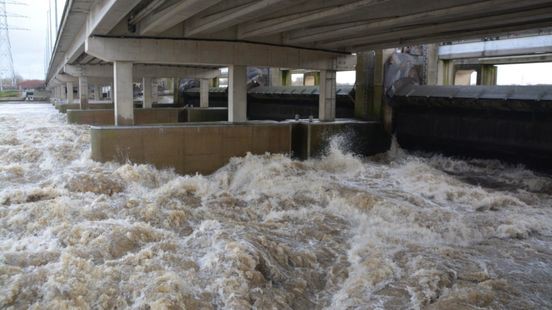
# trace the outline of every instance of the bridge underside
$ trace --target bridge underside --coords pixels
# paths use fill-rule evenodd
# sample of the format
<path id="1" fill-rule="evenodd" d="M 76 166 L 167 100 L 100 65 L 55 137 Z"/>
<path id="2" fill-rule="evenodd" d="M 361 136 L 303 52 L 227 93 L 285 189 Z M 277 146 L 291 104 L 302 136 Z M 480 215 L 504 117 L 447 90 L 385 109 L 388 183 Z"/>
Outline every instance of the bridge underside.
<path id="1" fill-rule="evenodd" d="M 190 66 L 196 69 L 176 73 L 180 78 L 204 78 L 207 70 L 229 66 L 229 121 L 247 121 L 246 115 L 244 82 L 245 67 L 250 66 L 320 70 L 322 78 L 321 83 L 319 118 L 328 122 L 335 118 L 335 71 L 355 68 L 355 59 L 350 53 L 383 48 L 509 33 L 552 26 L 552 20 L 549 13 L 552 3 L 544 0 L 513 1 L 509 0 L 448 0 L 416 2 L 403 0 L 336 0 L 324 1 L 302 0 L 158 0 L 154 1 L 114 0 L 73 0 L 66 7 L 47 77 L 50 88 L 65 86 L 72 89 L 77 83 L 82 93 L 79 98 L 82 108 L 86 108 L 88 80 L 92 66 L 100 66 L 104 68 L 99 77 L 113 80 L 115 102 L 118 124 L 133 124 L 130 93 L 132 80 L 141 79 L 149 87 L 151 74 L 139 74 L 133 65 L 163 65 L 168 72 L 167 66 Z M 63 74 L 75 77 L 74 82 L 59 77 Z M 171 73 L 156 69 L 159 78 Z M 69 103 L 73 103 L 72 91 L 67 93 Z M 107 64 L 112 66 L 105 70 Z"/>
<path id="2" fill-rule="evenodd" d="M 374 101 L 382 101 L 381 92 L 375 89 L 383 84 L 383 65 L 386 54 L 380 49 L 417 44 L 448 41 L 504 34 L 514 34 L 525 31 L 552 27 L 552 0 L 483 0 L 435 0 L 427 1 L 391 0 L 223 0 L 72 0 L 66 7 L 47 75 L 48 86 L 61 101 L 71 104 L 78 102 L 81 110 L 89 109 L 89 86 L 95 85 L 94 95 L 98 94 L 97 86 L 112 86 L 113 121 L 116 126 L 131 126 L 136 124 L 133 96 L 133 82 L 140 82 L 143 86 L 143 108 L 153 108 L 158 97 L 155 78 L 185 78 L 201 80 L 200 95 L 200 108 L 209 108 L 209 82 L 220 74 L 220 68 L 228 68 L 227 126 L 242 124 L 248 121 L 247 100 L 247 66 L 309 70 L 319 72 L 318 119 L 325 122 L 336 121 L 336 71 L 359 69 L 355 53 L 377 50 L 372 79 L 374 86 Z M 78 88 L 78 98 L 74 98 L 74 87 Z M 375 114 L 382 115 L 387 112 L 378 110 Z"/>

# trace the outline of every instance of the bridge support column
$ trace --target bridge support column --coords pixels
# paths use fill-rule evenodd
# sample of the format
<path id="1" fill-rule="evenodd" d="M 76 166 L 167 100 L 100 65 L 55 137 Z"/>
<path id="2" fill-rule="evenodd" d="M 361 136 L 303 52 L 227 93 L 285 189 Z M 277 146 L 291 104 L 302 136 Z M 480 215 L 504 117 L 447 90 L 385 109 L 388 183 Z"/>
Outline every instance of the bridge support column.
<path id="1" fill-rule="evenodd" d="M 319 121 L 334 121 L 336 114 L 336 71 L 330 70 L 322 70 L 320 73 L 319 112 Z"/>
<path id="2" fill-rule="evenodd" d="M 209 107 L 209 85 L 210 81 L 211 80 L 202 78 L 201 80 L 200 78 L 200 107 L 205 108 Z"/>
<path id="3" fill-rule="evenodd" d="M 385 65 L 390 56 L 394 53 L 395 49 L 386 49 L 373 52 L 357 53 L 356 78 L 355 117 L 366 120 L 375 120 L 380 121 L 383 119 L 385 106 L 384 103 L 384 83 Z"/>
<path id="4" fill-rule="evenodd" d="M 74 103 L 74 93 L 73 82 L 67 82 L 67 104 L 71 104 Z"/>
<path id="5" fill-rule="evenodd" d="M 52 97 L 56 100 L 61 100 L 61 86 L 60 86 L 53 88 Z"/>
<path id="6" fill-rule="evenodd" d="M 158 82 L 158 80 L 156 79 L 152 79 L 152 90 L 151 94 L 152 100 L 152 104 L 157 104 L 159 101 Z"/>
<path id="7" fill-rule="evenodd" d="M 89 100 L 88 77 L 82 76 L 80 77 L 79 78 L 79 90 L 80 104 L 80 108 L 81 110 L 85 110 L 89 108 L 88 106 Z"/>
<path id="8" fill-rule="evenodd" d="M 480 71 L 481 77 L 480 82 L 481 80 L 481 85 L 493 86 L 497 84 L 497 67 L 493 65 L 481 65 L 481 69 Z"/>
<path id="9" fill-rule="evenodd" d="M 143 93 L 143 108 L 152 108 L 152 104 L 153 100 L 152 95 L 152 78 L 144 77 L 142 81 Z"/>
<path id="10" fill-rule="evenodd" d="M 440 85 L 449 86 L 454 85 L 455 70 L 454 69 L 454 62 L 451 60 L 440 60 L 438 66 L 438 79 L 437 84 Z"/>
<path id="11" fill-rule="evenodd" d="M 242 65 L 231 65 L 228 69 L 229 78 L 228 83 L 228 118 L 229 122 L 243 122 L 247 121 L 247 67 Z"/>
<path id="12" fill-rule="evenodd" d="M 134 125 L 134 115 L 133 92 L 133 64 L 130 62 L 115 61 L 114 64 L 114 88 L 113 95 L 114 101 L 115 123 L 116 126 L 123 126 Z"/>
<path id="13" fill-rule="evenodd" d="M 172 78 L 173 94 L 173 104 L 178 105 L 182 104 L 181 103 L 180 87 L 180 83 L 181 79 L 179 78 Z"/>
<path id="14" fill-rule="evenodd" d="M 270 85 L 273 86 L 282 86 L 282 72 L 280 68 L 271 68 L 269 69 L 270 81 Z"/>
<path id="15" fill-rule="evenodd" d="M 94 88 L 93 92 L 94 100 L 98 101 L 99 100 L 101 99 L 100 92 L 100 87 L 98 85 L 94 85 L 93 90 Z"/>
<path id="16" fill-rule="evenodd" d="M 438 44 L 427 44 L 425 52 L 425 67 L 426 65 L 425 84 L 428 85 L 438 85 L 438 68 L 439 58 L 438 54 L 439 46 Z"/>
<path id="17" fill-rule="evenodd" d="M 60 85 L 62 86 L 59 86 L 59 96 L 58 98 L 63 101 L 67 99 L 66 90 L 65 86 L 64 85 Z"/>

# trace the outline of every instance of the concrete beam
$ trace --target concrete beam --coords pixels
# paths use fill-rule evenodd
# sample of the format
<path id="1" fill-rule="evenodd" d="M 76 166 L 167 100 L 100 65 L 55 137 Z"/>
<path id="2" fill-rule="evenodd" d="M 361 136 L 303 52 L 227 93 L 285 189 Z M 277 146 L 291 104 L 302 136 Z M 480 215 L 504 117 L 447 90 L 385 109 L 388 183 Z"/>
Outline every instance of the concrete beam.
<path id="1" fill-rule="evenodd" d="M 98 0 L 89 12 L 87 22 L 87 36 L 94 35 L 103 35 L 108 33 L 138 5 L 141 1 L 131 0 Z"/>
<path id="2" fill-rule="evenodd" d="M 134 78 L 142 78 L 146 77 L 153 78 L 157 77 L 176 78 L 180 77 L 185 78 L 197 79 L 204 78 L 212 78 L 220 76 L 220 70 L 213 68 L 203 68 L 191 67 L 173 66 L 153 65 L 137 64 L 133 66 L 133 74 Z M 103 65 L 65 65 L 64 72 L 75 77 L 83 76 L 96 77 L 113 77 L 113 64 L 105 64 Z"/>
<path id="3" fill-rule="evenodd" d="M 297 2 L 297 0 L 260 0 L 258 1 L 250 2 L 233 8 L 229 10 L 222 11 L 208 16 L 209 17 L 197 17 L 186 23 L 185 30 L 185 34 L 187 37 L 194 36 L 201 34 L 206 34 L 214 32 L 236 25 L 249 18 L 258 18 L 262 13 L 260 12 L 271 12 L 276 8 L 281 9 Z"/>
<path id="4" fill-rule="evenodd" d="M 479 42 L 456 44 L 444 46 L 440 46 L 438 53 L 440 59 L 460 59 L 473 58 L 496 57 L 514 56 L 521 55 L 525 56 L 535 54 L 552 53 L 552 35 L 543 35 L 541 36 L 528 37 Z"/>
<path id="5" fill-rule="evenodd" d="M 184 40 L 104 37 L 91 37 L 86 40 L 86 52 L 107 62 L 126 61 L 138 63 L 184 65 L 204 65 L 227 66 L 232 65 L 278 67 L 310 69 L 317 70 L 337 70 L 337 58 L 347 54 L 320 50 L 313 50 L 253 43 L 205 40 Z"/>
<path id="6" fill-rule="evenodd" d="M 68 37 L 60 36 L 60 40 L 68 41 L 68 47 L 62 51 L 58 51 L 57 45 L 55 50 L 59 52 L 64 56 L 55 58 L 50 65 L 48 76 L 52 76 L 62 71 L 65 64 L 74 62 L 85 50 L 85 39 L 91 35 L 104 35 L 110 32 L 139 2 L 134 0 L 99 0 L 97 1 L 89 1 L 90 3 L 94 2 L 94 5 L 79 5 L 72 1 L 68 4 L 69 11 L 68 18 L 77 18 L 85 14 L 84 22 L 80 24 L 63 25 L 62 30 L 73 28 L 79 29 L 75 34 Z M 53 68 L 51 66 L 58 66 Z M 51 70 L 55 68 L 53 72 Z"/>
<path id="7" fill-rule="evenodd" d="M 319 43 L 319 46 L 330 49 L 340 46 L 351 46 L 354 50 L 356 46 L 368 45 L 393 40 L 403 40 L 409 38 L 417 38 L 424 35 L 440 33 L 442 34 L 460 32 L 460 35 L 465 35 L 465 29 L 484 29 L 501 28 L 513 24 L 523 24 L 517 28 L 526 26 L 531 29 L 530 22 L 537 20 L 546 20 L 550 21 L 550 13 L 541 9 L 524 11 L 488 17 L 480 17 L 458 21 L 427 25 L 428 26 L 413 27 L 401 30 L 386 32 L 381 32 L 370 35 L 364 33 L 357 36 L 334 40 L 330 40 Z"/>
<path id="8" fill-rule="evenodd" d="M 496 26 L 480 26 L 482 21 L 474 20 L 464 25 L 471 28 L 467 30 L 460 28 L 448 28 L 444 26 L 436 25 L 425 28 L 425 32 L 432 28 L 433 32 L 428 34 L 427 32 L 409 33 L 402 33 L 398 32 L 390 33 L 386 36 L 372 37 L 370 43 L 352 46 L 350 50 L 356 50 L 361 51 L 412 45 L 417 44 L 422 44 L 446 42 L 469 39 L 480 39 L 487 36 L 492 36 L 509 35 L 522 30 L 537 29 L 552 27 L 552 21 L 542 13 L 538 13 L 532 20 L 529 16 L 525 16 L 523 20 L 518 19 L 512 20 L 511 24 L 497 21 Z M 509 16 L 504 16 L 505 20 L 508 20 Z"/>
<path id="9" fill-rule="evenodd" d="M 159 12 L 149 16 L 142 21 L 139 25 L 139 31 L 141 35 L 157 35 L 190 18 L 200 12 L 222 1 L 223 0 L 187 0 L 183 1 L 177 2 L 165 8 Z"/>
<path id="10" fill-rule="evenodd" d="M 526 1 L 506 0 L 488 0 L 465 5 L 461 5 L 418 13 L 372 21 L 358 21 L 346 23 L 341 23 L 337 25 L 326 25 L 295 30 L 291 31 L 287 36 L 284 41 L 288 44 L 292 45 L 333 40 L 367 34 L 388 32 L 389 29 L 406 28 L 414 28 L 418 26 L 428 25 L 436 23 L 442 24 L 446 22 L 459 21 L 481 17 L 488 17 L 492 15 L 487 12 L 501 8 L 493 15 L 519 9 L 524 9 L 530 5 L 542 5 L 550 2 L 546 0 L 530 0 Z"/>
<path id="11" fill-rule="evenodd" d="M 292 29 L 296 29 L 318 23 L 322 21 L 347 14 L 356 11 L 368 8 L 377 5 L 391 1 L 389 0 L 360 0 L 320 10 L 320 9 L 308 12 L 304 12 L 271 19 L 254 22 L 239 26 L 238 33 L 238 38 L 242 39 L 246 38 L 266 36 Z"/>

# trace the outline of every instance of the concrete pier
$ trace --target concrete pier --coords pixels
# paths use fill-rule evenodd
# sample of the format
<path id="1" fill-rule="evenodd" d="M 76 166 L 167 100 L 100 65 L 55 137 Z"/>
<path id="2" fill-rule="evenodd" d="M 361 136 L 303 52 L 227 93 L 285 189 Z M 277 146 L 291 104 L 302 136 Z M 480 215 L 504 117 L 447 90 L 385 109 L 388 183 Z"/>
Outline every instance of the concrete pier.
<path id="1" fill-rule="evenodd" d="M 209 174 L 226 165 L 231 157 L 244 156 L 249 152 L 255 154 L 264 154 L 265 152 L 291 154 L 291 124 L 263 122 L 251 122 L 244 124 L 214 123 L 200 124 L 180 124 L 173 126 L 91 127 L 92 159 L 103 162 L 112 161 L 142 163 L 151 164 L 161 169 L 166 168 L 174 168 L 176 172 L 184 174 Z"/>

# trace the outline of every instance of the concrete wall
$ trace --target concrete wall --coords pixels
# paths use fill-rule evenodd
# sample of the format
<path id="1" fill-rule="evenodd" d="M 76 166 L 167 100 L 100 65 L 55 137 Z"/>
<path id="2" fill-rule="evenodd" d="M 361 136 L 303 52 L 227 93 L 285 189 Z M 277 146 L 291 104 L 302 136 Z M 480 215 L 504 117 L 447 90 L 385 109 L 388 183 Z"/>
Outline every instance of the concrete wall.
<path id="1" fill-rule="evenodd" d="M 329 123 L 321 122 L 315 122 L 311 123 L 302 121 L 293 124 L 293 138 L 292 145 L 294 157 L 301 159 L 307 159 L 313 157 L 318 157 L 324 155 L 328 152 L 332 138 L 339 136 L 339 146 L 345 151 L 354 153 L 360 155 L 368 156 L 384 152 L 388 150 L 390 145 L 391 138 L 385 131 L 382 122 L 348 121 L 350 120 Z"/>
<path id="2" fill-rule="evenodd" d="M 199 124 L 181 124 L 173 126 L 98 127 L 91 127 L 92 159 L 103 162 L 112 161 L 142 163 L 152 164 L 158 168 L 174 168 L 176 172 L 183 174 L 192 174 L 196 173 L 209 174 L 226 165 L 231 157 L 244 156 L 248 151 L 254 154 L 275 153 L 291 154 L 291 124 L 279 123 L 258 123 L 236 124 L 221 123 Z"/>
<path id="3" fill-rule="evenodd" d="M 58 111 L 62 113 L 67 113 L 67 110 L 74 109 L 80 109 L 80 104 L 75 104 L 57 103 L 55 106 Z M 113 104 L 111 103 L 97 103 L 93 104 L 89 104 L 88 107 L 90 109 L 108 109 L 113 108 Z"/>
<path id="4" fill-rule="evenodd" d="M 134 109 L 135 124 L 159 124 L 168 123 L 191 122 L 226 121 L 228 113 L 226 108 L 161 108 L 141 109 Z M 100 109 L 96 110 L 67 110 L 68 122 L 72 124 L 105 125 L 114 125 L 114 113 L 113 109 Z"/>

